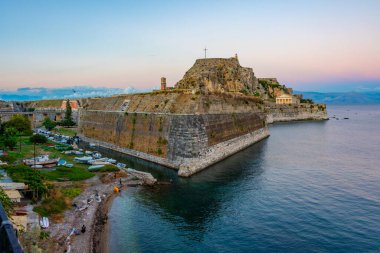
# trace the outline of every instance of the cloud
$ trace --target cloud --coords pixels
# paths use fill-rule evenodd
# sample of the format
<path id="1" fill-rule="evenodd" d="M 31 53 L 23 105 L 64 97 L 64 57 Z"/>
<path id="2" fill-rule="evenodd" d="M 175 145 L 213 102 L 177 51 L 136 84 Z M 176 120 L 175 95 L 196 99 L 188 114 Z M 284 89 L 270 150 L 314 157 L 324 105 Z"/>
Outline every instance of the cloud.
<path id="1" fill-rule="evenodd" d="M 93 87 L 91 86 L 71 86 L 73 87 L 55 88 L 36 88 L 26 87 L 20 88 L 15 91 L 0 91 L 0 99 L 5 100 L 18 100 L 22 101 L 31 100 L 54 99 L 79 98 L 90 97 L 104 97 L 111 96 L 119 94 L 126 94 L 140 92 L 143 90 L 138 90 L 132 87 L 122 88 Z"/>

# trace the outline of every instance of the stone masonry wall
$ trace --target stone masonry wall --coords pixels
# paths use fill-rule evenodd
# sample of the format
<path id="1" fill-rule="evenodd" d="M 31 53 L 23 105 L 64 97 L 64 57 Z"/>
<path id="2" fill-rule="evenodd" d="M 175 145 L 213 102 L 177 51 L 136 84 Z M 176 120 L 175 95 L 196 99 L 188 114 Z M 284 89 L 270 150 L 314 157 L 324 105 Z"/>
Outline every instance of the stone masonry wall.
<path id="1" fill-rule="evenodd" d="M 78 132 L 87 137 L 114 144 L 120 147 L 126 148 L 165 158 L 167 155 L 169 116 L 162 114 L 140 113 L 106 112 L 105 111 L 94 111 L 80 110 Z"/>
<path id="2" fill-rule="evenodd" d="M 194 173 L 216 162 L 261 139 L 256 136 L 257 131 L 266 128 L 264 115 L 259 113 L 191 114 L 168 114 L 146 113 L 127 113 L 110 111 L 80 110 L 78 130 L 81 136 L 90 141 L 94 141 L 103 146 L 113 149 L 176 169 L 185 168 L 187 172 L 181 176 L 190 176 L 191 168 L 195 168 Z M 241 136 L 247 135 L 252 137 L 247 139 L 237 148 L 232 148 L 235 139 L 242 143 Z M 220 147 L 224 147 L 224 143 L 229 143 L 230 148 L 220 153 Z"/>
<path id="3" fill-rule="evenodd" d="M 282 105 L 273 104 L 265 106 L 265 110 L 267 114 L 267 123 L 286 121 L 310 120 L 324 120 L 328 119 L 327 111 L 326 109 L 326 105 L 322 104 L 312 104 Z"/>

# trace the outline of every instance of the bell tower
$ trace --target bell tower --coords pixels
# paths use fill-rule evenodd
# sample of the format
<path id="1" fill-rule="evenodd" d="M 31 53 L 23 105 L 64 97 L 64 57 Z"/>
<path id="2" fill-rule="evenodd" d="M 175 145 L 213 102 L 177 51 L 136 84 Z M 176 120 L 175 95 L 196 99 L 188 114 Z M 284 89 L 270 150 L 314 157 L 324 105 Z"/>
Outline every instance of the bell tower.
<path id="1" fill-rule="evenodd" d="M 166 90 L 166 78 L 165 77 L 161 77 L 161 90 Z"/>

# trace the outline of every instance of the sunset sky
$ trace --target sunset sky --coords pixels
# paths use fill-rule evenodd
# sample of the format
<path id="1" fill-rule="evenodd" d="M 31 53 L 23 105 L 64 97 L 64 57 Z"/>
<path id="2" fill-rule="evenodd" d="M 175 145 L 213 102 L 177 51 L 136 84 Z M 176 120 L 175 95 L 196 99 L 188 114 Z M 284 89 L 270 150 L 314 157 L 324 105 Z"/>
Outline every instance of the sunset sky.
<path id="1" fill-rule="evenodd" d="M 380 0 L 291 1 L 223 1 L 219 0 L 209 1 L 97 1 L 93 0 L 37 1 L 0 0 L 0 89 L 15 89 L 21 87 L 59 87 L 85 85 L 121 88 L 133 86 L 138 89 L 149 89 L 159 86 L 160 76 L 166 76 L 170 85 L 178 81 L 197 59 L 204 56 L 203 48 L 207 45 L 209 57 L 231 57 L 237 52 L 242 66 L 252 67 L 257 77 L 277 77 L 280 82 L 300 90 L 330 91 L 362 88 L 380 89 Z"/>

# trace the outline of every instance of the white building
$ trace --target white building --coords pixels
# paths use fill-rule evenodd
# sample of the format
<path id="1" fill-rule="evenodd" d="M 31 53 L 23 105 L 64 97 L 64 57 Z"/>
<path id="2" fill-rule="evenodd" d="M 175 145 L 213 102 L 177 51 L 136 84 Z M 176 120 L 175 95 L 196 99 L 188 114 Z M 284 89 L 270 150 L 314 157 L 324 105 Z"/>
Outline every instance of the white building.
<path id="1" fill-rule="evenodd" d="M 283 94 L 280 96 L 276 97 L 276 104 L 291 104 L 295 103 L 293 96 L 288 94 Z"/>

